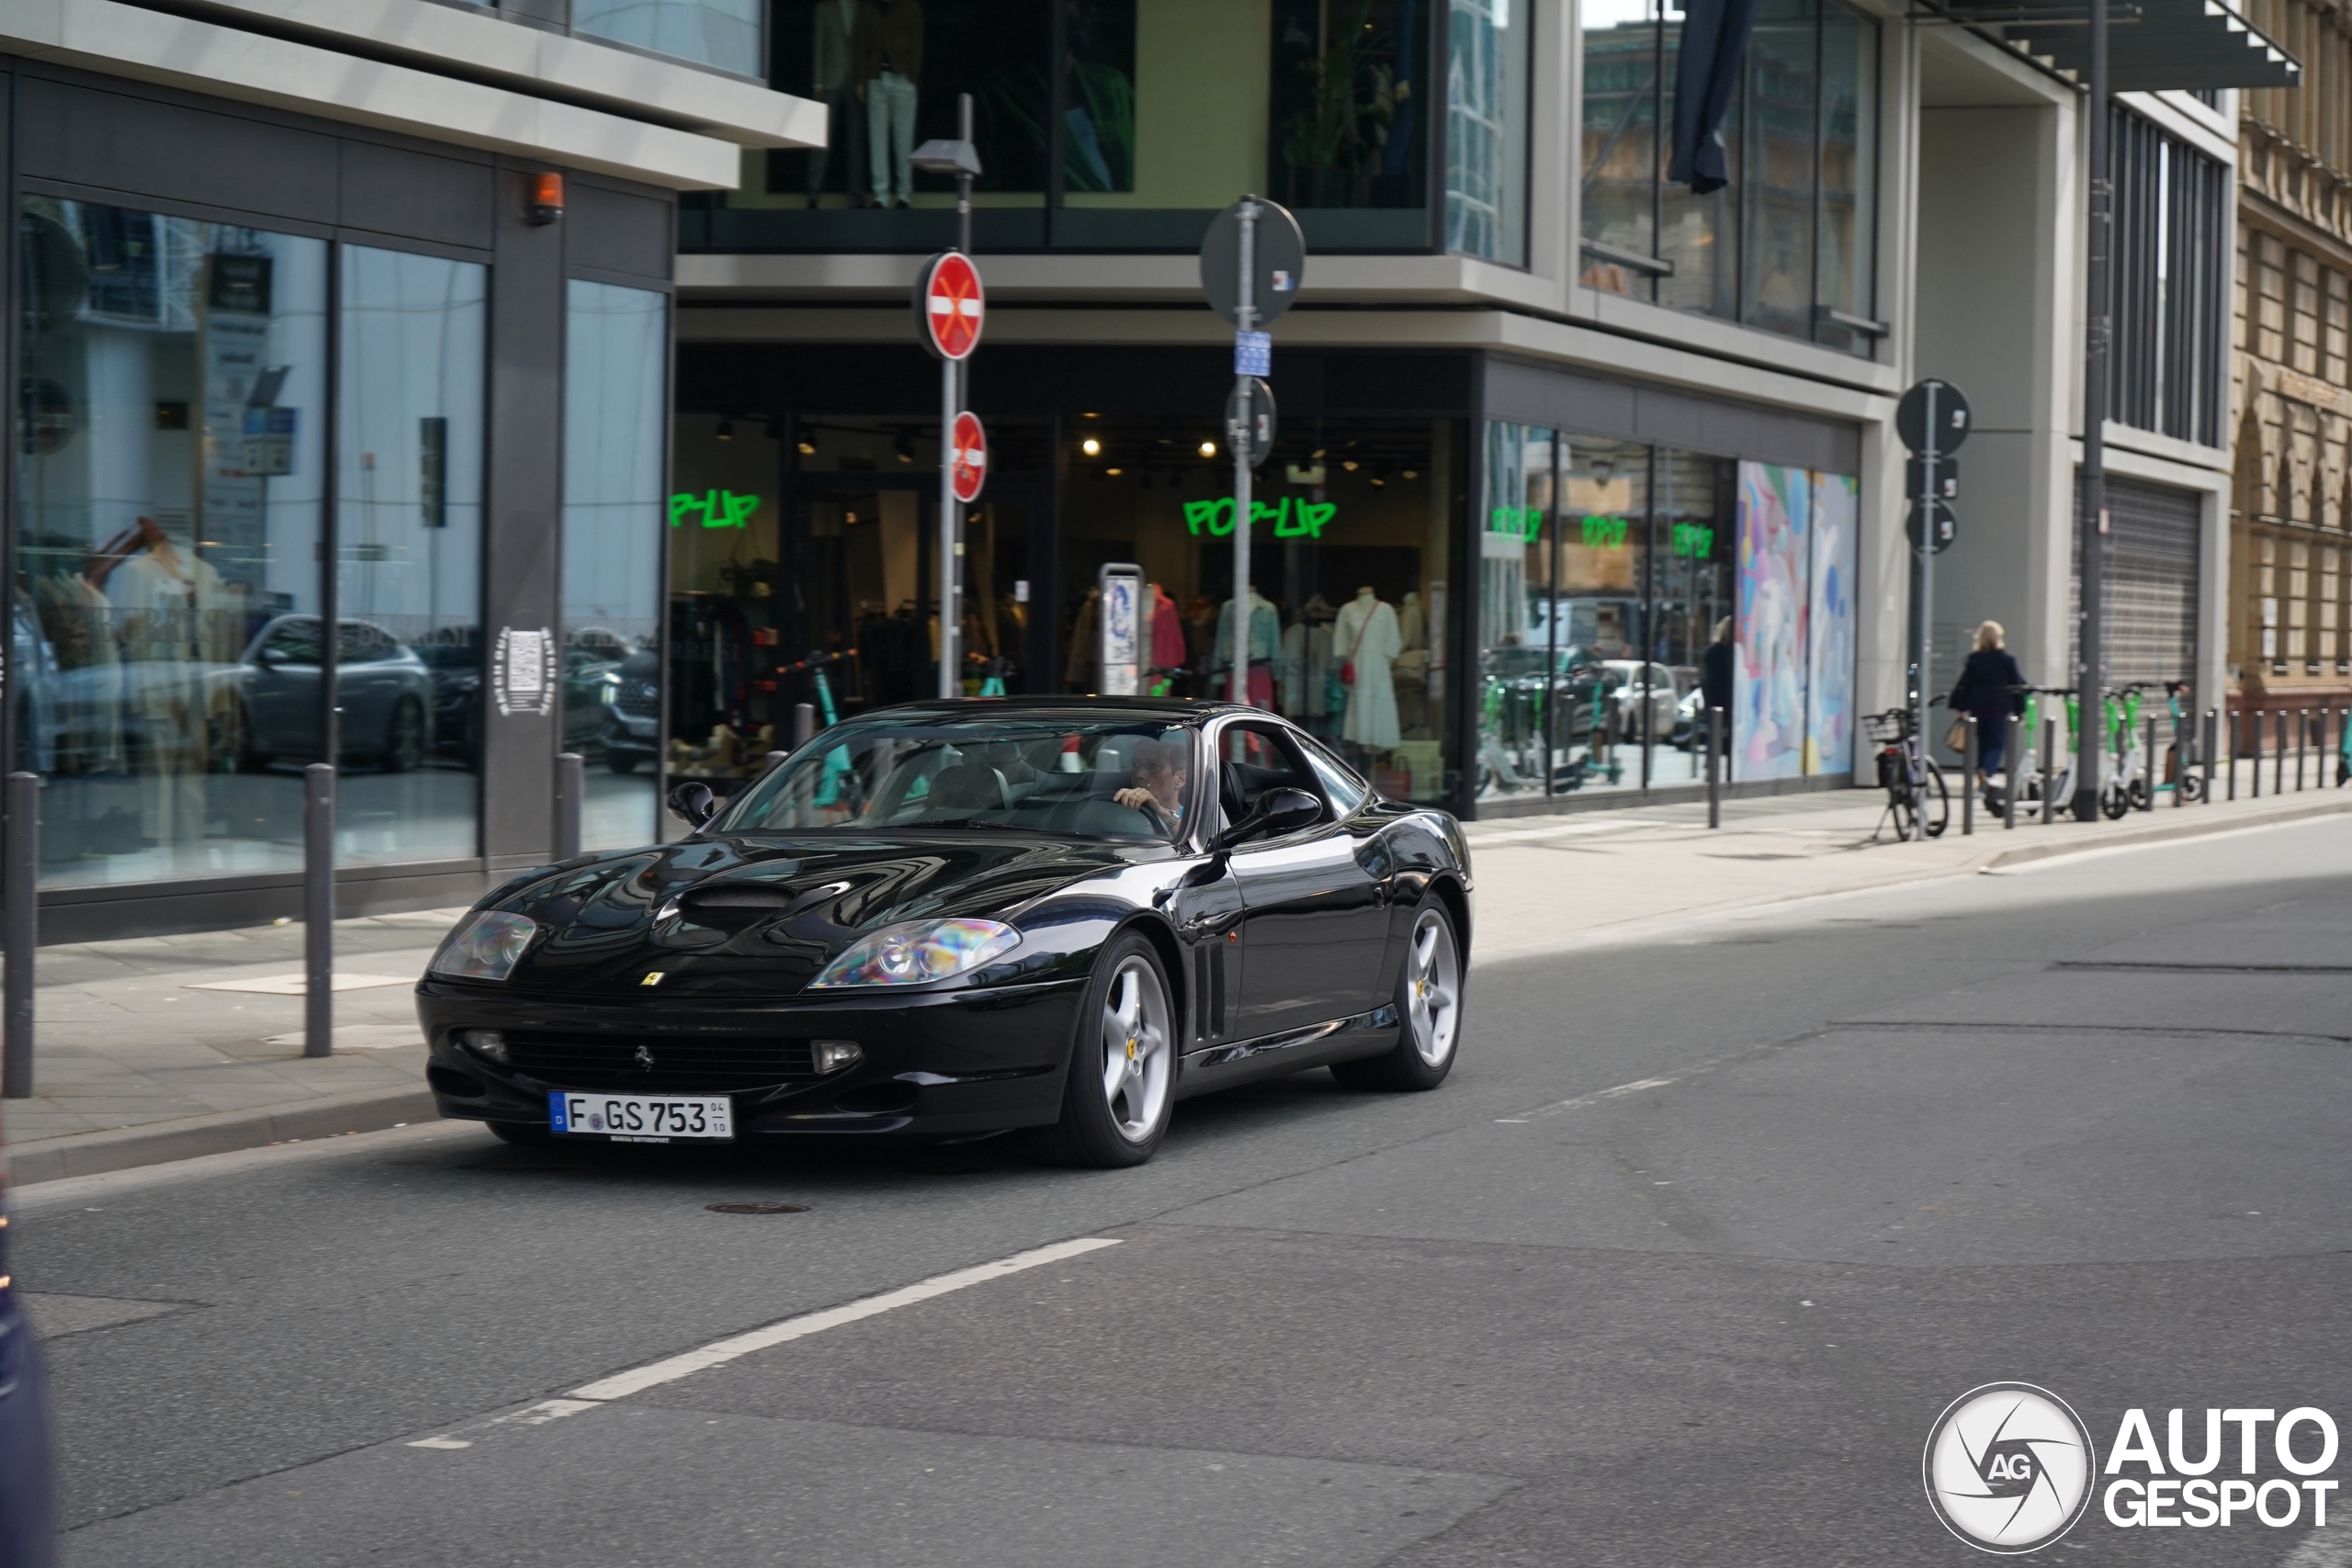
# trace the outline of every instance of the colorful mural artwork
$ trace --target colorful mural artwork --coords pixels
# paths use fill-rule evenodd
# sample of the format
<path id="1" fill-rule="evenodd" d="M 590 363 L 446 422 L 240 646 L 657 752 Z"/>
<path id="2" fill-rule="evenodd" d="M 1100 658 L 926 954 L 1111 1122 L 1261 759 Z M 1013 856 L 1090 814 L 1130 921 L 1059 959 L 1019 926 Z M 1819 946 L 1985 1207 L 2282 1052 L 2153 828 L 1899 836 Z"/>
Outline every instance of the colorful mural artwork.
<path id="1" fill-rule="evenodd" d="M 1853 709 L 1856 642 L 1854 591 L 1859 519 L 1859 480 L 1847 475 L 1812 474 L 1813 513 L 1811 529 L 1808 680 L 1804 770 L 1808 774 L 1845 771 L 1853 764 Z"/>
<path id="2" fill-rule="evenodd" d="M 1806 470 L 1743 460 L 1738 469 L 1737 658 L 1735 669 L 1734 778 L 1752 780 L 1799 776 L 1805 769 L 1808 581 L 1812 479 Z"/>

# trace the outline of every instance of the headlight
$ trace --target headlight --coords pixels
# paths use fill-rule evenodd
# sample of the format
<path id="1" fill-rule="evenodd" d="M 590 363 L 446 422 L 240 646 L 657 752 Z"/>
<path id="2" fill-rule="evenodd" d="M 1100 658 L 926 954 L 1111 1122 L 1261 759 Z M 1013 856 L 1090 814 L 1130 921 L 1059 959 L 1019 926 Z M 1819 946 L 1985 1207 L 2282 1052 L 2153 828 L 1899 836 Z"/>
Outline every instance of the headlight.
<path id="1" fill-rule="evenodd" d="M 526 951 L 537 927 L 527 916 L 485 910 L 469 917 L 444 944 L 428 967 L 429 974 L 497 981 L 506 979 Z"/>
<path id="2" fill-rule="evenodd" d="M 917 984 L 946 978 L 985 963 L 1018 946 L 1021 933 L 1007 925 L 985 919 L 940 919 L 907 922 L 885 928 L 860 940 L 841 954 L 810 985 L 810 988 Z"/>

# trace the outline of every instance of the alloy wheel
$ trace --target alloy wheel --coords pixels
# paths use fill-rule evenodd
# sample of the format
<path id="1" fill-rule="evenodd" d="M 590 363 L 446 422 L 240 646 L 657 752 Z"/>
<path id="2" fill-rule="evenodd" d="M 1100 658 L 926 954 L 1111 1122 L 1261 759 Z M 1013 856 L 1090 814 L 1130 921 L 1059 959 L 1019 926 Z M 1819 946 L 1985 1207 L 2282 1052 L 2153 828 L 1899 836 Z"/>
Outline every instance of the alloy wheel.
<path id="1" fill-rule="evenodd" d="M 1121 964 L 1109 987 L 1102 1021 L 1102 1085 L 1111 1121 L 1122 1137 L 1133 1144 L 1149 1139 L 1161 1119 L 1170 1087 L 1172 1055 L 1168 1003 L 1157 974 L 1145 957 L 1131 954 Z"/>
<path id="2" fill-rule="evenodd" d="M 1461 977 L 1459 957 L 1450 922 L 1436 909 L 1424 910 L 1416 924 L 1407 959 L 1408 1024 L 1415 1051 L 1426 1065 L 1434 1067 L 1445 1063 L 1454 1049 L 1459 1022 Z"/>

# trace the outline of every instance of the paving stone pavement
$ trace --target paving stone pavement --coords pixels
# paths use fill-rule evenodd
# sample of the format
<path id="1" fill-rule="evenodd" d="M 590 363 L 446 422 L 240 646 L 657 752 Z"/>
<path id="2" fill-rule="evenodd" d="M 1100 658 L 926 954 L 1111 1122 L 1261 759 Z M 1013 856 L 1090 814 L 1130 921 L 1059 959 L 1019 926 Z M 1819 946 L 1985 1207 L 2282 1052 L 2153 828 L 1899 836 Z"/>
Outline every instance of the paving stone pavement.
<path id="1" fill-rule="evenodd" d="M 384 979 L 336 992 L 336 1053 L 323 1059 L 303 1057 L 300 983 L 272 992 L 214 988 L 225 984 L 300 977 L 303 929 L 294 924 L 48 947 L 40 951 L 35 1097 L 0 1102 L 2 1125 L 23 1180 L 240 1147 L 327 1131 L 285 1119 L 310 1108 L 329 1118 L 373 1107 L 373 1127 L 416 1112 L 426 1054 L 416 1032 L 410 986 L 461 909 L 443 908 L 337 922 L 338 980 Z M 2352 789 L 2251 795 L 2178 810 L 2166 805 L 2116 823 L 2025 825 L 2012 831 L 1980 811 L 1973 838 L 1958 829 L 1927 844 L 1872 838 L 1884 797 L 1872 789 L 1727 800 L 1721 830 L 1706 829 L 1704 804 L 1662 805 L 1472 823 L 1476 959 L 1483 965 L 1643 934 L 1701 916 L 1906 881 L 2000 869 L 2034 856 L 2134 844 L 2352 809 Z M 152 1130 L 152 1143 L 137 1144 L 130 1129 Z"/>

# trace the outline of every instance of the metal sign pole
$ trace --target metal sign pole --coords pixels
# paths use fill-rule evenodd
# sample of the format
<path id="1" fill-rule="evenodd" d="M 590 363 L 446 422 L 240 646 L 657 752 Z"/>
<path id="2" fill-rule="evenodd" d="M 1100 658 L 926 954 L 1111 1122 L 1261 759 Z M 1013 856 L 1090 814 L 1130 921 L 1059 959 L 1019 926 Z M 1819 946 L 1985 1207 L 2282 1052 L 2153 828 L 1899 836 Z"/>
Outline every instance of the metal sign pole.
<path id="1" fill-rule="evenodd" d="M 2103 426 L 2107 412 L 2110 340 L 2109 264 L 2114 192 L 2109 164 L 2109 0 L 2090 0 L 2087 157 L 2088 214 L 2086 245 L 2086 330 L 2080 529 L 2079 725 L 2073 807 L 2078 821 L 2097 820 L 2105 750 L 2102 721 L 2105 535 Z"/>
<path id="2" fill-rule="evenodd" d="M 1250 416 L 1252 406 L 1249 378 L 1237 368 L 1235 400 L 1236 418 L 1227 434 L 1235 468 L 1233 618 L 1231 654 L 1233 663 L 1230 697 L 1234 705 L 1247 704 L 1250 614 L 1251 448 Z M 1254 331 L 1257 318 L 1254 295 L 1255 236 L 1258 205 L 1254 197 L 1245 197 L 1238 211 L 1239 227 L 1237 328 L 1240 333 Z"/>
<path id="3" fill-rule="evenodd" d="M 1934 487 L 1939 455 L 1939 386 L 1931 379 L 1925 384 L 1925 446 L 1920 455 L 1921 488 L 1917 501 L 1919 526 L 1920 600 L 1917 617 L 1915 708 L 1916 735 L 1923 761 L 1931 760 L 1931 739 L 1928 724 L 1934 563 L 1938 540 Z M 1912 833 L 1922 842 L 1927 839 L 1927 818 L 1923 809 L 1912 813 Z"/>

